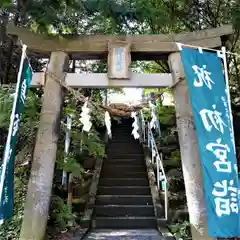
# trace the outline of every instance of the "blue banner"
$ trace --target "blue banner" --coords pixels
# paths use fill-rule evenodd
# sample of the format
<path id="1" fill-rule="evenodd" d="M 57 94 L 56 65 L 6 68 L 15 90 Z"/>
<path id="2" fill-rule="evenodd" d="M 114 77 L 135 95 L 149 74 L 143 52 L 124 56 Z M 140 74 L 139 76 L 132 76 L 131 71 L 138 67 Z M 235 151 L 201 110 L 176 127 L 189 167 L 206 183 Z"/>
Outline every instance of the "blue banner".
<path id="1" fill-rule="evenodd" d="M 22 56 L 18 81 L 16 88 L 15 97 L 12 112 L 9 129 L 7 142 L 5 146 L 2 163 L 0 170 L 1 181 L 0 184 L 0 224 L 6 219 L 13 216 L 14 202 L 14 168 L 15 148 L 17 139 L 17 135 L 21 116 L 25 103 L 27 96 L 28 90 L 30 86 L 32 78 L 32 73 L 27 57 L 26 59 L 25 51 L 23 51 Z"/>
<path id="2" fill-rule="evenodd" d="M 228 102 L 228 93 L 223 72 L 221 56 L 216 53 L 196 50 L 189 48 L 182 48 L 181 55 L 189 91 L 192 107 L 197 136 L 199 152 L 202 166 L 203 180 L 207 212 L 209 237 L 231 237 L 240 236 L 239 213 L 238 178 L 237 173 L 237 166 L 232 128 L 230 114 L 230 110 Z"/>

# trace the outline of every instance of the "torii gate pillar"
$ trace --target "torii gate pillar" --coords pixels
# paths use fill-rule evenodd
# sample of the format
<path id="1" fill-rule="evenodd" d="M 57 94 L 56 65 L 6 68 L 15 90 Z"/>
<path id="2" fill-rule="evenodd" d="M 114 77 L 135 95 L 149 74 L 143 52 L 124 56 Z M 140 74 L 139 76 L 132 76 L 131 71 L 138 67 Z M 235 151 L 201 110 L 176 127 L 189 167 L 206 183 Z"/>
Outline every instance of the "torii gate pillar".
<path id="1" fill-rule="evenodd" d="M 45 236 L 45 232 L 48 219 L 48 213 L 51 195 L 53 178 L 57 149 L 57 145 L 60 133 L 60 118 L 63 99 L 63 90 L 60 84 L 53 79 L 47 74 L 40 120 L 33 158 L 31 174 L 29 181 L 27 197 L 24 212 L 23 224 L 21 229 L 20 240 L 43 240 Z M 49 65 L 48 66 L 48 70 L 64 81 L 65 75 L 64 69 L 68 61 L 68 54 L 61 52 L 52 52 Z"/>
<path id="2" fill-rule="evenodd" d="M 214 240 L 214 238 L 208 238 L 208 231 L 205 200 L 203 188 L 202 171 L 195 130 L 193 118 L 191 102 L 190 101 L 188 88 L 186 84 L 184 71 L 181 59 L 180 53 L 176 52 L 177 53 L 172 53 L 169 57 L 169 63 L 172 74 L 174 88 L 173 89 L 173 94 L 176 108 L 177 126 L 180 146 L 182 167 L 183 171 L 187 201 L 189 216 L 191 226 L 192 240 Z"/>

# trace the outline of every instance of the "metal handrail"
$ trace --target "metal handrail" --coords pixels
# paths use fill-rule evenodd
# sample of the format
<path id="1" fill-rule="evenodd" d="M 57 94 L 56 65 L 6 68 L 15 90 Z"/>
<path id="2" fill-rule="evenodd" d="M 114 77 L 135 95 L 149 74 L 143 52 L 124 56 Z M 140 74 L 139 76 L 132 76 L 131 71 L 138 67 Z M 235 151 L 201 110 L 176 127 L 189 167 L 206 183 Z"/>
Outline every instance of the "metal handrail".
<path id="1" fill-rule="evenodd" d="M 163 165 L 163 158 L 162 153 L 159 154 L 157 146 L 149 123 L 148 122 L 147 128 L 147 132 L 148 132 L 147 136 L 147 140 L 146 137 L 146 126 L 144 118 L 143 113 L 144 112 L 140 111 L 140 118 L 141 126 L 140 126 L 142 138 L 142 139 L 144 143 L 146 139 L 148 143 L 149 143 L 148 146 L 150 148 L 151 152 L 151 163 L 153 163 L 157 165 L 157 187 L 159 191 L 160 189 L 160 182 L 163 181 L 164 183 L 164 199 L 165 215 L 165 219 L 168 220 L 168 183 L 167 179 Z"/>

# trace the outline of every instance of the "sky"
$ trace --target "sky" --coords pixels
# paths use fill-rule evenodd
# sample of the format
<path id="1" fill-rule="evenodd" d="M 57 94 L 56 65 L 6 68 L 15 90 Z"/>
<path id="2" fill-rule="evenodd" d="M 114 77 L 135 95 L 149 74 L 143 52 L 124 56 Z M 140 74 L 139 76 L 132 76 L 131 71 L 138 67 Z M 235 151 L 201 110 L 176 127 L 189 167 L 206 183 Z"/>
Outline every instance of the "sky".
<path id="1" fill-rule="evenodd" d="M 142 97 L 142 90 L 144 89 L 138 88 L 123 88 L 124 94 L 115 93 L 110 96 L 108 96 L 110 102 L 113 103 L 126 103 L 131 102 L 132 104 L 136 103 L 134 104 L 138 104 Z"/>
<path id="2" fill-rule="evenodd" d="M 111 103 L 122 103 L 129 104 L 130 101 L 132 105 L 136 105 L 141 103 L 142 97 L 142 93 L 143 89 L 139 88 L 123 88 L 124 94 L 120 94 L 116 93 L 110 95 L 109 93 L 108 98 L 108 99 L 110 102 Z M 171 93 L 166 92 L 162 94 L 164 98 L 163 101 L 163 105 L 169 106 L 173 106 L 174 104 L 173 97 Z"/>

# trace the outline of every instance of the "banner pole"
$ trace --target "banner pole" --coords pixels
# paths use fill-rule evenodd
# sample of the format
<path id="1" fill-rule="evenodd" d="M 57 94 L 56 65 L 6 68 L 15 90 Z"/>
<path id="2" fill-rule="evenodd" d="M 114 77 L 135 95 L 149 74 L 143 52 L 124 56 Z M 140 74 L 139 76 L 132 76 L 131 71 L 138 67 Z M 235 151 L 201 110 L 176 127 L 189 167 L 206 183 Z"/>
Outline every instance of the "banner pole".
<path id="1" fill-rule="evenodd" d="M 228 101 L 229 107 L 230 116 L 232 132 L 233 140 L 233 145 L 235 153 L 236 153 L 235 139 L 234 132 L 233 123 L 233 119 L 231 103 L 230 93 L 229 82 L 228 70 L 226 54 L 226 48 L 224 45 L 222 48 L 223 57 L 224 69 L 225 74 L 226 88 Z"/>
<path id="2" fill-rule="evenodd" d="M 10 145 L 12 132 L 13 130 L 14 118 L 17 102 L 20 84 L 22 71 L 25 57 L 26 55 L 26 51 L 27 47 L 28 46 L 24 45 L 22 47 L 22 53 L 21 57 L 19 70 L 17 78 L 17 82 L 16 86 L 14 99 L 10 121 L 9 129 L 6 143 L 5 147 L 4 154 L 2 162 L 2 167 L 0 183 L 0 204 L 2 203 L 3 189 L 5 178 L 6 171 L 10 153 Z M 0 220 L 0 226 L 3 222 L 3 220 Z"/>

